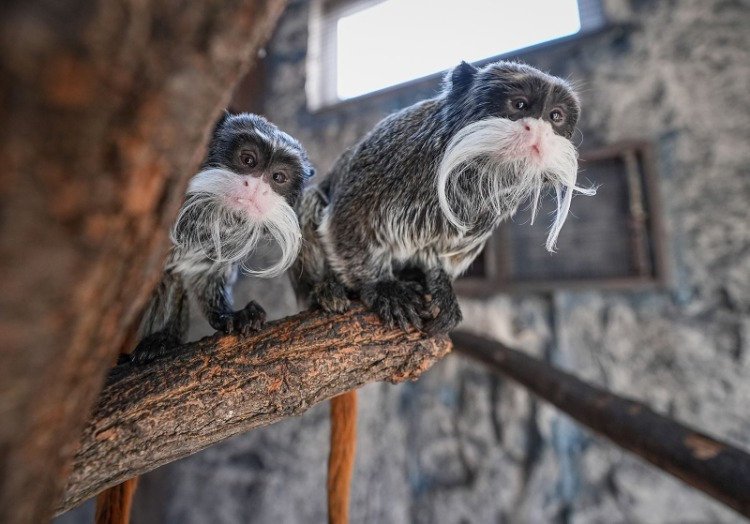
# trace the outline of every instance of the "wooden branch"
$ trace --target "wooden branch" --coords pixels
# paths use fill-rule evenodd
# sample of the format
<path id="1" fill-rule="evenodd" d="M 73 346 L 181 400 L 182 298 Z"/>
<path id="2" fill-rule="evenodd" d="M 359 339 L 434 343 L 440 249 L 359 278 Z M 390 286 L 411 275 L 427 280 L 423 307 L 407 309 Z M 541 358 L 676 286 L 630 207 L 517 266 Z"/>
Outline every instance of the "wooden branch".
<path id="1" fill-rule="evenodd" d="M 59 512 L 69 509 L 106 488 L 170 462 L 187 456 L 239 433 L 303 413 L 318 402 L 373 381 L 399 382 L 416 378 L 450 350 L 448 337 L 432 339 L 419 332 L 385 328 L 375 315 L 360 307 L 342 315 L 332 316 L 317 312 L 306 312 L 269 324 L 264 330 L 244 340 L 234 336 L 214 336 L 180 347 L 176 354 L 144 366 L 122 365 L 114 369 L 85 430 Z"/>
<path id="2" fill-rule="evenodd" d="M 746 517 L 750 517 L 750 454 L 654 412 L 646 405 L 591 386 L 571 375 L 509 348 L 501 343 L 466 333 L 455 333 L 451 335 L 457 352 L 463 353 L 518 382 L 571 417 L 625 449 L 721 502 Z"/>

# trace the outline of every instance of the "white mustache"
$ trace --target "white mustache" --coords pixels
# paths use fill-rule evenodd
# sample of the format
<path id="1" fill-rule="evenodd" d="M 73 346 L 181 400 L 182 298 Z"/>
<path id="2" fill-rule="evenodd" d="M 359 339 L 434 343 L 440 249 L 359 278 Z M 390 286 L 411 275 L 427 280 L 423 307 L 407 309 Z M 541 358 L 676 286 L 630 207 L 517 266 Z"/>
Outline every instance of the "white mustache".
<path id="1" fill-rule="evenodd" d="M 191 252 L 199 251 L 215 264 L 241 264 L 242 271 L 256 276 L 269 277 L 281 274 L 294 262 L 301 245 L 301 233 L 296 213 L 281 196 L 276 195 L 277 199 L 260 221 L 226 204 L 227 194 L 233 185 L 238 183 L 238 174 L 222 169 L 207 169 L 195 175 L 189 185 L 186 200 L 181 209 L 171 233 L 171 239 L 176 249 Z M 270 267 L 263 269 L 248 268 L 243 262 L 254 251 L 260 242 L 269 238 L 277 242 L 281 249 L 280 259 Z"/>
<path id="2" fill-rule="evenodd" d="M 547 136 L 542 162 L 532 161 L 520 147 L 521 142 L 519 138 L 524 131 L 525 122 L 499 118 L 491 118 L 470 124 L 459 131 L 449 143 L 438 169 L 437 188 L 440 207 L 449 223 L 463 233 L 472 227 L 471 218 L 478 206 L 492 209 L 499 215 L 511 214 L 524 199 L 531 197 L 533 223 L 539 206 L 541 191 L 545 183 L 550 183 L 555 190 L 557 201 L 557 207 L 554 220 L 550 228 L 545 246 L 548 251 L 554 252 L 557 239 L 568 215 L 574 190 L 587 195 L 595 195 L 595 189 L 577 187 L 578 156 L 575 148 L 569 140 L 553 133 Z M 462 175 L 472 173 L 471 187 L 469 191 L 461 187 Z"/>

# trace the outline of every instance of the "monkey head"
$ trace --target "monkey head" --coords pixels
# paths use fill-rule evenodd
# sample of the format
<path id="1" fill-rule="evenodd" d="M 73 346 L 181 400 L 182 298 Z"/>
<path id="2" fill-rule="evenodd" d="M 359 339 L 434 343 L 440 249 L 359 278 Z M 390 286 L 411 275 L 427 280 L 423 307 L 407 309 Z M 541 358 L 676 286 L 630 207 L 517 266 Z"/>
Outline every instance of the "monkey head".
<path id="1" fill-rule="evenodd" d="M 557 212 L 546 243 L 547 249 L 553 252 L 556 240 L 568 213 L 573 190 L 592 195 L 594 190 L 576 187 L 577 167 L 577 152 L 571 141 L 580 112 L 579 100 L 567 82 L 526 65 L 508 62 L 495 62 L 479 70 L 464 62 L 452 70 L 446 78 L 444 93 L 446 100 L 444 110 L 445 122 L 456 130 L 439 165 L 437 187 L 441 209 L 450 223 L 462 232 L 471 228 L 477 203 L 496 209 L 498 213 L 507 208 L 508 199 L 514 203 L 514 210 L 524 199 L 531 198 L 533 223 L 543 186 L 548 185 L 554 187 L 557 198 Z"/>
<path id="2" fill-rule="evenodd" d="M 215 128 L 203 169 L 223 169 L 234 173 L 227 195 L 234 195 L 234 202 L 253 216 L 259 218 L 279 200 L 284 199 L 290 205 L 294 205 L 302 190 L 305 181 L 312 176 L 313 172 L 305 151 L 298 141 L 262 117 L 251 114 L 242 114 L 234 115 L 226 112 Z"/>
<path id="3" fill-rule="evenodd" d="M 257 275 L 269 276 L 281 273 L 293 262 L 300 247 L 301 232 L 293 206 L 300 195 L 305 183 L 314 173 L 305 151 L 299 142 L 260 116 L 249 114 L 232 115 L 226 112 L 214 129 L 207 156 L 200 172 L 191 179 L 185 201 L 172 232 L 173 241 L 177 249 L 195 250 L 216 264 L 239 263 L 251 253 L 261 239 L 269 236 L 276 240 L 282 251 L 280 260 L 270 268 L 259 270 L 244 268 L 247 272 Z"/>

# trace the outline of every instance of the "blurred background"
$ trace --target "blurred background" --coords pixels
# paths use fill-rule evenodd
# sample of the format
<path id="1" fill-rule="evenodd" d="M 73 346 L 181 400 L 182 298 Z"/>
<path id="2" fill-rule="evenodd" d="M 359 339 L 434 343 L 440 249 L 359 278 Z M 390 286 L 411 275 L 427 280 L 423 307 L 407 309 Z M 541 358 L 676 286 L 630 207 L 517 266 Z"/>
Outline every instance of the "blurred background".
<path id="1" fill-rule="evenodd" d="M 582 155 L 580 182 L 600 186 L 597 196 L 576 198 L 555 255 L 544 251 L 545 213 L 532 227 L 524 210 L 500 229 L 467 276 L 457 283 L 465 319 L 462 327 L 503 341 L 614 392 L 648 403 L 652 408 L 745 449 L 750 449 L 750 58 L 750 1 L 565 0 L 432 2 L 412 0 L 293 0 L 256 64 L 238 88 L 230 109 L 260 113 L 303 142 L 320 174 L 385 115 L 438 92 L 444 70 L 464 59 L 480 65 L 499 58 L 521 60 L 572 82 L 581 97 L 583 112 L 574 140 Z M 373 384 L 361 390 L 358 448 L 351 509 L 352 523 L 586 523 L 738 523 L 742 517 L 592 434 L 518 386 L 457 355 L 450 355 L 413 384 Z M 323 404 L 298 417 L 235 438 L 143 477 L 135 499 L 134 523 L 316 523 L 325 521 L 325 481 L 328 446 L 328 404 Z M 237 288 L 236 303 L 256 298 L 276 319 L 299 311 L 286 278 L 259 280 L 245 278 Z M 91 522 L 93 511 L 90 503 L 55 520 L 59 524 Z M 196 318 L 193 337 L 211 332 L 205 323 Z"/>

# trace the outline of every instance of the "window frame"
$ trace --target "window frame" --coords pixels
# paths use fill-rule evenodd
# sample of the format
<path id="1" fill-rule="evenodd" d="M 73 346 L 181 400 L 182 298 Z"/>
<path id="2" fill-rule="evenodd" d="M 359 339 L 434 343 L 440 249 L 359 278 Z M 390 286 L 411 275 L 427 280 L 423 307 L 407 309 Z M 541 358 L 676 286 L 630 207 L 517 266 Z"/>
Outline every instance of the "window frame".
<path id="1" fill-rule="evenodd" d="M 479 277 L 461 277 L 455 283 L 456 294 L 468 297 L 484 297 L 502 293 L 546 292 L 589 289 L 606 290 L 634 290 L 666 287 L 668 280 L 668 269 L 666 259 L 666 243 L 663 220 L 663 210 L 657 181 L 655 147 L 650 141 L 626 141 L 586 152 L 580 155 L 581 164 L 619 158 L 627 165 L 625 177 L 638 177 L 640 198 L 634 203 L 632 191 L 628 196 L 630 209 L 641 207 L 632 215 L 632 219 L 644 222 L 639 232 L 644 233 L 652 249 L 647 253 L 638 253 L 639 246 L 633 246 L 634 256 L 641 259 L 646 256 L 652 256 L 649 270 L 622 277 L 602 277 L 519 281 L 513 279 L 510 273 L 512 249 L 508 221 L 504 222 L 493 234 L 483 252 L 487 274 Z"/>
<path id="2" fill-rule="evenodd" d="M 306 64 L 306 90 L 308 110 L 314 113 L 382 96 L 391 96 L 403 90 L 408 90 L 426 82 L 433 82 L 444 75 L 444 71 L 416 78 L 351 98 L 339 99 L 337 93 L 336 47 L 337 37 L 337 20 L 342 17 L 381 3 L 386 0 L 311 0 L 308 27 L 308 42 Z M 565 44 L 605 29 L 606 21 L 602 0 L 577 0 L 581 19 L 581 28 L 577 33 L 497 55 L 473 62 L 478 66 L 546 48 Z"/>

